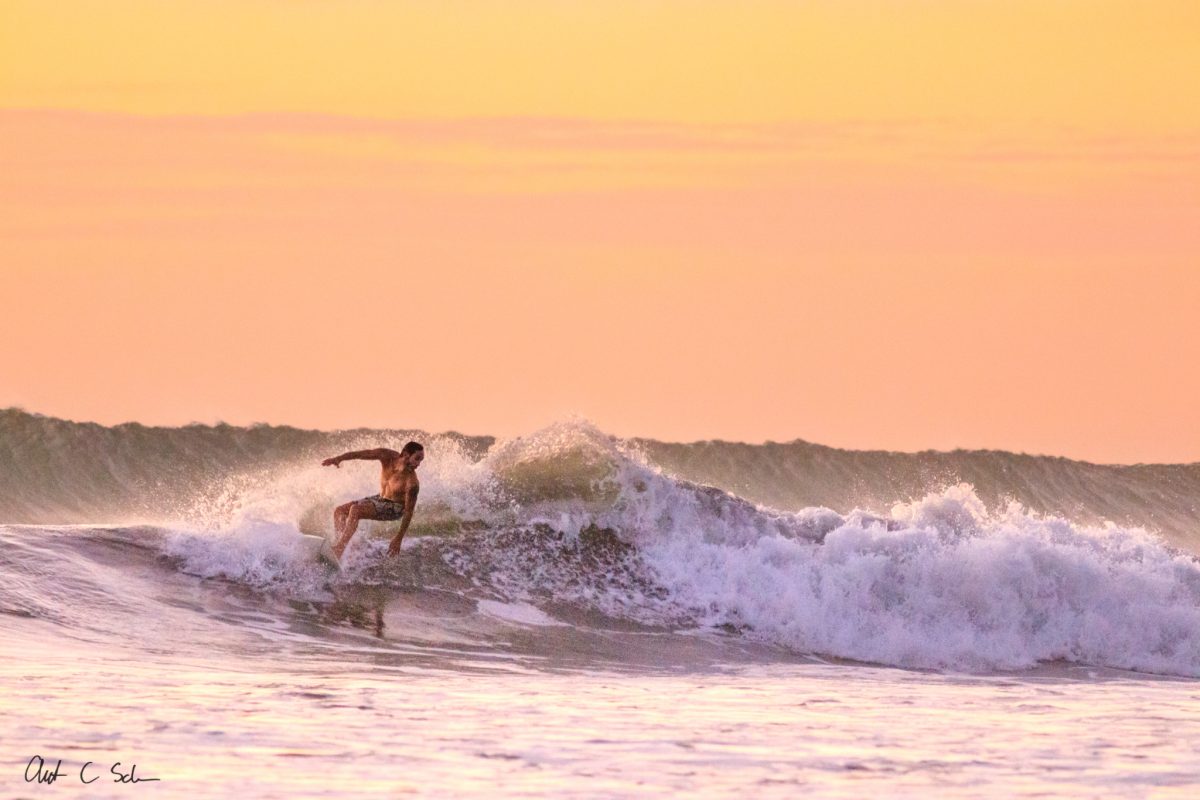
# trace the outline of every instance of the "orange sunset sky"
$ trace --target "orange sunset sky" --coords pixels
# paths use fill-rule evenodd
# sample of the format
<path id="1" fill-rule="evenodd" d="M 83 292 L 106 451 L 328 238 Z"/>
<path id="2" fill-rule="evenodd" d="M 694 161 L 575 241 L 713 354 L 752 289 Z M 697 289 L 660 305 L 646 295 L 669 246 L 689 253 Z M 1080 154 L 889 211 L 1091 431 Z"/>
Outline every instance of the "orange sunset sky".
<path id="1" fill-rule="evenodd" d="M 0 405 L 102 423 L 272 422 L 314 427 L 390 426 L 514 435 L 578 412 L 611 433 L 668 439 L 811 440 L 842 447 L 903 449 L 989 447 L 1118 462 L 1200 460 L 1200 6 L 1193 0 L 812 0 L 806 2 L 245 0 L 0 1 Z"/>

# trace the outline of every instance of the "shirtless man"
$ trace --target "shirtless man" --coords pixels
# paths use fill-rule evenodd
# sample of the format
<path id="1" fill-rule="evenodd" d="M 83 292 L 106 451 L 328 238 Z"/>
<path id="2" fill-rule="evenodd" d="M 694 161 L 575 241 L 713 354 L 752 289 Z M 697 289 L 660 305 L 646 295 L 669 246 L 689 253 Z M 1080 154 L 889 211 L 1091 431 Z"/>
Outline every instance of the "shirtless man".
<path id="1" fill-rule="evenodd" d="M 424 458 L 424 446 L 411 440 L 398 452 L 385 448 L 349 452 L 323 461 L 321 465 L 340 467 L 341 462 L 347 460 L 378 460 L 382 463 L 381 490 L 379 494 L 338 506 L 334 512 L 335 543 L 332 547 L 339 559 L 356 530 L 359 520 L 366 519 L 385 521 L 402 520 L 400 529 L 389 545 L 388 555 L 396 555 L 400 550 L 402 541 L 411 521 L 419 490 L 419 483 L 415 471 Z"/>

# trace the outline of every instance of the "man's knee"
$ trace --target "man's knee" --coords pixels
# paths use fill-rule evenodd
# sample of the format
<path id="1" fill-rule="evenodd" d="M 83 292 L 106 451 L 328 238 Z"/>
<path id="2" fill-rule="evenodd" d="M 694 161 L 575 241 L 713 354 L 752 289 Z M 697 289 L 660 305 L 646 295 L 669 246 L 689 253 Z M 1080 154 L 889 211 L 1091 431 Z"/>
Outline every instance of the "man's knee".
<path id="1" fill-rule="evenodd" d="M 357 501 L 349 504 L 349 513 L 354 517 L 358 519 L 371 519 L 374 515 L 374 505 L 365 501 Z"/>

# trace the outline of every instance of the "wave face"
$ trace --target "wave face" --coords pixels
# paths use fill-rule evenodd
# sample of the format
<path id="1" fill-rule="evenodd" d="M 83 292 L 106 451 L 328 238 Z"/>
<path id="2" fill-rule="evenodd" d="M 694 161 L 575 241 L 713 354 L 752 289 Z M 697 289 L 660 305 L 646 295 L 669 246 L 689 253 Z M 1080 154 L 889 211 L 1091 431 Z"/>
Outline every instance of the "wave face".
<path id="1" fill-rule="evenodd" d="M 405 441 L 416 432 L 355 430 L 332 433 L 263 425 L 249 427 L 193 425 L 176 428 L 149 427 L 134 423 L 108 427 L 90 423 L 77 423 L 9 409 L 0 410 L 0 522 L 61 524 L 173 519 L 197 507 L 221 504 L 237 484 L 248 485 L 333 452 Z M 460 444 L 480 456 L 494 440 L 490 437 L 466 437 L 448 434 L 442 437 Z"/>
<path id="2" fill-rule="evenodd" d="M 813 507 L 886 513 L 897 500 L 911 502 L 959 483 L 968 483 L 989 509 L 1000 509 L 1013 500 L 1032 511 L 1094 525 L 1106 522 L 1155 530 L 1176 546 L 1200 551 L 1200 464 L 1114 466 L 999 451 L 900 452 L 840 450 L 800 441 L 759 445 L 714 441 L 685 444 L 633 438 L 625 443 L 643 454 L 649 462 L 686 481 L 713 486 L 757 504 L 791 512 Z M 6 408 L 0 414 L 0 523 L 107 523 L 117 519 L 159 520 L 201 504 L 224 503 L 233 483 L 249 484 L 345 449 L 401 444 L 411 438 L 429 439 L 429 434 L 415 430 L 360 430 L 327 432 L 263 425 L 249 427 L 192 425 L 178 428 L 148 427 L 133 423 L 111 427 L 65 421 Z M 497 441 L 492 436 L 437 435 L 472 460 L 480 460 Z M 544 475 L 527 474 L 523 482 L 545 481 L 547 492 L 571 477 L 549 471 Z M 556 490 L 569 493 L 574 487 L 560 484 Z"/>
<path id="3" fill-rule="evenodd" d="M 3 514 L 15 522 L 150 522 L 152 528 L 122 526 L 102 534 L 152 549 L 176 573 L 237 581 L 254 590 L 300 596 L 320 590 L 326 578 L 304 557 L 297 530 L 323 531 L 336 503 L 376 491 L 377 471 L 369 464 L 322 469 L 319 458 L 350 448 L 397 444 L 418 435 L 428 447 L 417 519 L 399 559 L 381 558 L 392 524 L 367 525 L 351 547 L 341 583 L 453 594 L 479 609 L 514 609 L 545 631 L 626 624 L 667 631 L 713 632 L 789 653 L 813 654 L 906 667 L 978 671 L 1024 668 L 1055 661 L 1200 677 L 1200 562 L 1178 548 L 1195 541 L 1196 467 L 1109 467 L 1003 453 L 898 454 L 845 452 L 806 445 L 667 444 L 611 437 L 584 421 L 563 422 L 512 440 L 394 431 L 314 432 L 268 427 L 193 426 L 176 429 L 80 425 L 9 411 L 0 419 Z M 56 598 L 19 573 L 8 584 L 23 591 L 18 606 L 37 616 L 60 614 Z M 545 634 L 548 648 L 566 647 L 562 632 Z"/>

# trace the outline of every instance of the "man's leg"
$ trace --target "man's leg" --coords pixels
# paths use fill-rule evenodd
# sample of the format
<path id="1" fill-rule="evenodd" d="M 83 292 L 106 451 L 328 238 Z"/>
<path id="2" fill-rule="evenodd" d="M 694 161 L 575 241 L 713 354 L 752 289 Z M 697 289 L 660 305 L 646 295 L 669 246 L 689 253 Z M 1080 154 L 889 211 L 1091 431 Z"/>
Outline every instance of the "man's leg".
<path id="1" fill-rule="evenodd" d="M 334 524 L 335 542 L 340 540 L 350 508 L 354 505 L 354 500 L 337 507 L 334 511 L 333 516 Z"/>
<path id="2" fill-rule="evenodd" d="M 374 504 L 366 500 L 362 500 L 350 504 L 344 522 L 341 535 L 333 546 L 334 553 L 340 558 L 353 535 L 356 531 L 359 520 L 364 519 L 375 519 L 375 509 Z"/>

